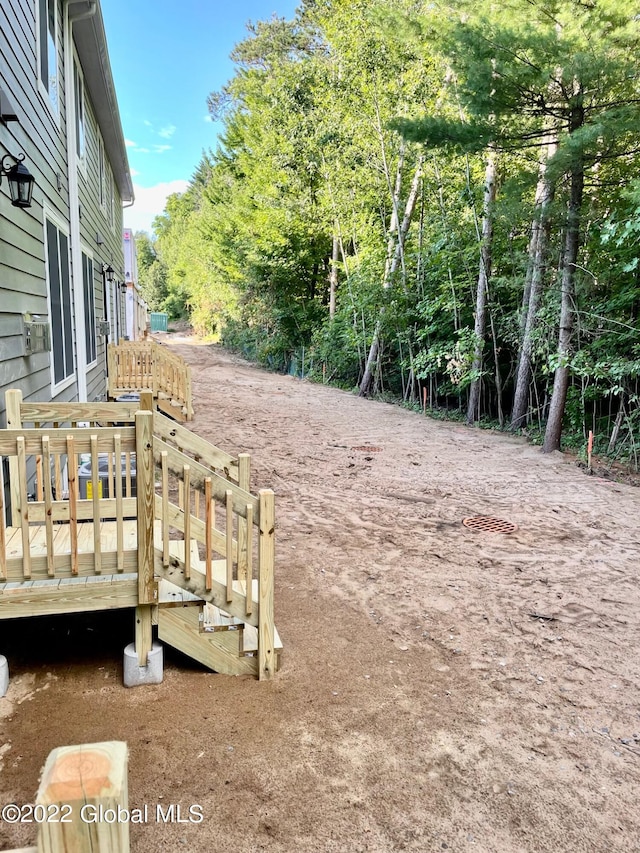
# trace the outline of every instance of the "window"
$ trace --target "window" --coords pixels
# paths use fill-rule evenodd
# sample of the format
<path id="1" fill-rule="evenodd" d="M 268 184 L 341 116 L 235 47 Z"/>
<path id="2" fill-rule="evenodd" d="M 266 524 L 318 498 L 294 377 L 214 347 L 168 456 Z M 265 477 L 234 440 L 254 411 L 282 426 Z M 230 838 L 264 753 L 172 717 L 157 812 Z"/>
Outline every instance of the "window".
<path id="1" fill-rule="evenodd" d="M 74 87 L 75 123 L 75 131 L 76 151 L 78 159 L 84 169 L 86 144 L 84 90 L 84 85 L 82 75 L 78 66 L 77 62 L 74 57 L 73 71 Z"/>
<path id="2" fill-rule="evenodd" d="M 58 386 L 74 374 L 74 361 L 72 315 L 73 314 L 69 268 L 69 245 L 67 235 L 56 227 L 54 223 L 45 217 L 47 276 L 49 292 L 53 363 L 53 385 Z"/>
<path id="3" fill-rule="evenodd" d="M 96 361 L 97 356 L 96 339 L 95 296 L 93 273 L 93 259 L 82 251 L 82 270 L 84 299 L 85 323 L 86 358 L 87 366 Z"/>
<path id="4" fill-rule="evenodd" d="M 57 45 L 58 23 L 57 0 L 38 0 L 39 70 L 39 80 L 45 92 L 50 106 L 57 118 L 59 114 L 59 86 Z"/>

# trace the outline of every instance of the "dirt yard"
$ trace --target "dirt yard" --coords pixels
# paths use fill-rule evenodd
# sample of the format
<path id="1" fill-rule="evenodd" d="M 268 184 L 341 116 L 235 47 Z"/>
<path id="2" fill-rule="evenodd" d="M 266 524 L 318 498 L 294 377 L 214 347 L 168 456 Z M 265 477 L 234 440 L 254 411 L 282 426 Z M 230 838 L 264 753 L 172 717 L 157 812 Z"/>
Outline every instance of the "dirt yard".
<path id="1" fill-rule="evenodd" d="M 121 685 L 122 648 L 134 637 L 131 613 L 2 624 L 0 651 L 8 657 L 13 678 L 8 698 L 0 701 L 2 731 L 0 797 L 4 804 L 32 802 L 45 756 L 57 745 L 119 739 L 130 745 L 130 806 L 159 804 L 202 805 L 203 822 L 132 826 L 132 851 L 323 853 L 466 851 L 548 853 L 640 850 L 640 562 L 638 489 L 587 476 L 560 453 L 547 457 L 518 439 L 464 428 L 328 388 L 260 371 L 221 350 L 174 335 L 170 345 L 193 365 L 195 431 L 230 452 L 252 452 L 253 488 L 272 487 L 277 494 L 276 622 L 285 647 L 281 670 L 273 683 L 214 675 L 167 648 L 163 685 L 126 690 Z M 518 525 L 513 534 L 472 532 L 460 522 L 472 515 L 494 515 Z M 35 827 L 1 825 L 0 849 L 35 842 Z"/>

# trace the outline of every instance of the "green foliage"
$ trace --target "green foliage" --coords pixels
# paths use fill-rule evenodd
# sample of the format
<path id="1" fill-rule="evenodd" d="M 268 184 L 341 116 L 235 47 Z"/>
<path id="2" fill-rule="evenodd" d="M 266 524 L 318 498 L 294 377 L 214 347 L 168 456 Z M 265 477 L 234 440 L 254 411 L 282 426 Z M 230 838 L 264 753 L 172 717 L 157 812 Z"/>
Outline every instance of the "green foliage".
<path id="1" fill-rule="evenodd" d="M 432 411 L 464 410 L 470 383 L 481 381 L 481 422 L 495 426 L 499 405 L 508 417 L 523 340 L 523 291 L 531 276 L 531 222 L 541 214 L 535 198 L 542 144 L 552 132 L 558 149 L 544 167 L 556 197 L 548 207 L 548 242 L 540 302 L 531 339 L 532 374 L 526 430 L 533 439 L 544 427 L 557 358 L 564 240 L 571 173 L 582 169 L 585 177 L 570 353 L 563 356 L 571 378 L 565 413 L 565 441 L 579 446 L 595 424 L 598 445 L 606 450 L 620 405 L 625 413 L 612 452 L 631 458 L 639 436 L 640 228 L 640 76 L 637 63 L 640 29 L 635 0 L 504 0 L 457 0 L 443 7 L 421 0 L 303 0 L 293 21 L 275 18 L 253 24 L 232 55 L 237 71 L 222 90 L 209 95 L 209 112 L 225 126 L 217 150 L 204 153 L 186 193 L 172 197 L 154 224 L 156 239 L 138 238 L 141 278 L 149 303 L 179 317 L 187 312 L 197 330 L 276 370 L 300 372 L 304 353 L 305 376 L 351 389 L 361 381 L 371 341 L 378 332 L 381 344 L 375 369 L 377 390 L 414 406 L 427 387 Z M 478 342 L 473 331 L 480 252 L 485 149 L 490 143 L 500 154 L 497 198 L 492 210 L 492 272 L 488 287 L 486 335 Z M 422 169 L 418 200 L 394 275 L 389 273 L 412 180 L 419 162 Z M 335 311 L 329 312 L 333 244 L 338 246 Z M 482 368 L 472 368 L 477 344 L 484 354 Z"/>

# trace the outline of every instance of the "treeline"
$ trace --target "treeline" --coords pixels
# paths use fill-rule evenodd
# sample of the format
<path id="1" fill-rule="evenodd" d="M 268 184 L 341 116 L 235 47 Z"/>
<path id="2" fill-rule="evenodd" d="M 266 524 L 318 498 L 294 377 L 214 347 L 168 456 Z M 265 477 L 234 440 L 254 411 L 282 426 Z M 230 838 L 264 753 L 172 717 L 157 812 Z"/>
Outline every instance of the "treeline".
<path id="1" fill-rule="evenodd" d="M 596 435 L 596 449 L 638 463 L 640 412 L 638 404 L 640 281 L 640 21 L 635 0 L 460 0 L 440 5 L 420 0 L 303 0 L 293 22 L 275 18 L 255 24 L 231 55 L 238 69 L 225 88 L 209 95 L 210 116 L 225 123 L 218 149 L 203 156 L 186 194 L 172 197 L 154 224 L 155 240 L 139 237 L 142 277 L 153 304 L 189 314 L 199 333 L 218 333 L 226 344 L 275 369 L 300 372 L 319 380 L 436 409 L 458 410 L 471 424 L 480 420 L 527 431 L 550 451 L 565 443 L 581 444 L 590 429 Z"/>

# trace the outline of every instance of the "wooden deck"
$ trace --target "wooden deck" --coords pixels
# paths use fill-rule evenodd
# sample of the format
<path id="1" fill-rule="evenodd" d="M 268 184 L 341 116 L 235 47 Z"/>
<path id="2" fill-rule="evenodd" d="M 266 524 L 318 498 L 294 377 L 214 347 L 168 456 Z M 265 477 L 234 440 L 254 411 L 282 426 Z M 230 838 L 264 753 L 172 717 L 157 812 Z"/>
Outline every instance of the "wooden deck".
<path id="1" fill-rule="evenodd" d="M 0 431 L 0 457 L 6 457 L 8 465 L 0 467 L 0 619 L 129 607 L 136 607 L 136 649 L 142 667 L 152 646 L 152 624 L 156 623 L 160 637 L 218 672 L 272 678 L 278 666 L 281 647 L 273 616 L 275 525 L 273 492 L 250 493 L 250 458 L 244 453 L 235 458 L 149 408 L 133 412 L 126 405 L 23 403 L 18 391 L 6 393 L 8 429 Z M 8 470 L 6 513 L 3 504 L 2 470 Z"/>

